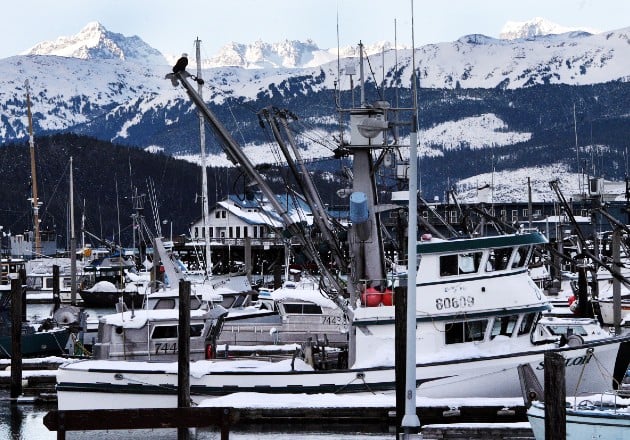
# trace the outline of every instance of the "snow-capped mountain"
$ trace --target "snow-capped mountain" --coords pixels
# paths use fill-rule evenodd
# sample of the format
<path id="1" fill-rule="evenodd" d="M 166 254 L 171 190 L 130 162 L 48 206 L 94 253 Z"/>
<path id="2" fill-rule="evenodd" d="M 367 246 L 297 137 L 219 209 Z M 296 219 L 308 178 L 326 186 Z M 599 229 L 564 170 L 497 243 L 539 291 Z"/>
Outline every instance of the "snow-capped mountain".
<path id="1" fill-rule="evenodd" d="M 508 21 L 503 27 L 499 35 L 501 39 L 509 40 L 530 38 L 538 36 L 551 35 L 555 35 L 573 32 L 584 32 L 592 34 L 600 32 L 590 28 L 567 27 L 552 22 L 541 17 L 536 18 L 523 22 Z"/>
<path id="2" fill-rule="evenodd" d="M 423 104 L 434 110 L 423 115 L 420 153 L 428 160 L 453 157 L 463 150 L 480 158 L 478 167 L 470 166 L 461 178 L 480 175 L 488 170 L 484 150 L 497 149 L 497 161 L 509 157 L 503 150 L 522 145 L 535 149 L 534 158 L 546 159 L 550 133 L 574 120 L 571 110 L 577 99 L 581 113 L 596 111 L 601 120 L 629 118 L 623 86 L 630 81 L 626 60 L 630 57 L 630 28 L 591 35 L 581 31 L 508 40 L 476 35 L 464 36 L 456 41 L 422 46 L 415 51 L 420 83 L 427 96 L 435 89 L 434 97 L 423 97 Z M 27 138 L 24 79 L 29 78 L 36 135 L 71 132 L 175 155 L 196 155 L 198 148 L 196 111 L 184 91 L 163 78 L 171 69 L 159 52 L 137 38 L 113 33 L 93 22 L 76 35 L 37 45 L 26 55 L 0 59 L 0 141 L 4 143 Z M 320 49 L 314 41 L 287 41 L 271 44 L 259 41 L 249 45 L 232 43 L 204 63 L 205 99 L 228 120 L 252 156 L 263 163 L 274 156 L 263 151 L 269 139 L 261 133 L 254 110 L 273 105 L 294 109 L 309 127 L 300 144 L 308 148 L 305 157 L 332 156 L 333 147 L 320 141 L 337 133 L 335 104 L 331 90 L 349 91 L 349 71 L 359 72 L 356 48 L 342 49 L 341 78 L 337 71 L 337 50 Z M 412 51 L 407 49 L 381 51 L 386 42 L 367 47 L 365 52 L 379 54 L 370 58 L 370 74 L 366 81 L 373 92 L 371 99 L 379 99 L 374 91 L 376 84 L 387 89 L 410 87 Z M 592 86 L 609 83 L 616 94 L 608 97 L 605 87 L 588 87 L 585 97 L 571 95 L 566 86 Z M 229 165 L 217 144 L 209 148 L 212 164 Z M 602 141 L 597 151 L 614 151 L 614 147 Z M 454 166 L 442 165 L 442 174 L 453 172 Z M 348 92 L 342 106 L 350 105 Z M 545 163 L 557 169 L 563 164 Z M 541 88 L 561 84 L 557 89 Z M 542 103 L 548 94 L 551 103 Z M 621 119 L 619 126 L 629 126 Z"/>
<path id="3" fill-rule="evenodd" d="M 42 42 L 27 50 L 21 55 L 51 55 L 89 60 L 104 59 L 111 59 L 130 60 L 152 64 L 164 65 L 168 63 L 167 59 L 157 50 L 148 45 L 139 36 L 126 37 L 121 34 L 108 31 L 104 26 L 97 22 L 89 22 L 77 35 L 60 37 L 54 41 Z"/>
<path id="4" fill-rule="evenodd" d="M 230 67 L 241 67 L 247 69 L 280 68 L 307 68 L 319 66 L 336 60 L 338 55 L 337 49 L 320 49 L 314 41 L 308 40 L 304 42 L 293 40 L 286 40 L 275 43 L 266 43 L 260 40 L 250 44 L 245 44 L 233 42 L 222 47 L 216 55 L 207 60 L 202 60 L 203 68 Z M 384 50 L 389 50 L 394 47 L 391 43 L 383 41 L 364 46 L 364 51 L 369 55 L 380 53 Z M 358 47 L 347 46 L 339 49 L 340 58 L 355 57 L 358 53 Z M 399 49 L 405 49 L 402 45 Z"/>

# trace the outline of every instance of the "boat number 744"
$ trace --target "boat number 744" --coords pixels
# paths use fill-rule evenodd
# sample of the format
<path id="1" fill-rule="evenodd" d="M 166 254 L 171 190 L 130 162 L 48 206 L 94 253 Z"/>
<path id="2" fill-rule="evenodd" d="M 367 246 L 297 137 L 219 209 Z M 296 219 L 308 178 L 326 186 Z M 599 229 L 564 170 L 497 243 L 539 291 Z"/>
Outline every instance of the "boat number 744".
<path id="1" fill-rule="evenodd" d="M 155 354 L 163 354 L 176 353 L 178 352 L 177 348 L 177 344 L 176 342 L 170 343 L 166 343 L 156 342 L 155 345 Z"/>

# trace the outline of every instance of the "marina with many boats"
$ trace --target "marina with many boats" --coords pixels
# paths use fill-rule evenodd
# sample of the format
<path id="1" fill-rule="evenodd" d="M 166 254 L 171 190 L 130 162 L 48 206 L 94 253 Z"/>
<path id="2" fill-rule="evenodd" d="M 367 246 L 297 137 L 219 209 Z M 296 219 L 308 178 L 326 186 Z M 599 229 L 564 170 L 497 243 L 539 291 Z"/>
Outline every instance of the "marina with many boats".
<path id="1" fill-rule="evenodd" d="M 42 423 L 63 435 L 75 429 L 73 415 L 110 414 L 89 429 L 125 429 L 126 415 L 136 414 L 138 427 L 207 428 L 214 423 L 224 437 L 239 438 L 230 414 L 240 413 L 242 425 L 292 420 L 305 423 L 374 424 L 379 432 L 366 438 L 378 438 L 386 433 L 440 435 L 437 423 L 449 424 L 469 439 L 493 429 L 540 440 L 545 438 L 545 422 L 552 414 L 543 400 L 533 400 L 522 374 L 527 367 L 532 381 L 548 385 L 547 355 L 562 359 L 561 395 L 574 402 L 564 415 L 567 438 L 625 438 L 630 420 L 628 416 L 630 345 L 627 264 L 628 227 L 600 206 L 592 211 L 609 221 L 611 232 L 587 236 L 555 181 L 550 182 L 562 205 L 565 229 L 557 228 L 552 238 L 540 228 L 508 221 L 479 206 L 462 232 L 446 221 L 436 228 L 421 213 L 432 206 L 417 195 L 417 161 L 400 160 L 396 178 L 407 187 L 381 198 L 377 178 L 381 166 L 407 148 L 417 157 L 417 108 L 397 109 L 382 101 L 340 110 L 350 128 L 340 147 L 352 163 L 345 222 L 329 214 L 306 170 L 284 112 L 266 108 L 265 117 L 302 192 L 288 191 L 279 197 L 202 97 L 201 67 L 195 76 L 186 70 L 187 58 L 182 57 L 167 76 L 173 86 L 182 88 L 206 125 L 257 190 L 227 197 L 216 209 L 214 219 L 240 218 L 244 223 L 209 223 L 210 208 L 204 203 L 200 233 L 185 244 L 164 238 L 154 207 L 155 227 L 147 225 L 139 198 L 133 216 L 134 237 L 144 242 L 131 251 L 111 241 L 105 251 L 70 248 L 70 257 L 24 258 L 7 253 L 0 262 L 0 357 L 12 362 L 4 383 L 11 387 L 11 399 L 54 402 Z M 212 240 L 240 241 L 227 271 L 212 270 Z M 397 237 L 408 245 L 386 250 L 385 212 L 407 220 Z M 274 238 L 281 244 L 265 255 L 278 254 L 272 274 L 254 270 L 270 247 L 252 250 L 252 241 Z M 402 118 L 410 119 L 409 146 L 391 133 Z M 36 219 L 32 255 L 44 255 Z M 188 259 L 193 246 L 200 246 L 203 259 Z M 33 396 L 26 399 L 22 392 L 23 377 Z M 32 195 L 35 220 L 39 207 L 36 189 Z M 472 428 L 464 423 L 481 419 L 485 425 Z M 207 181 L 203 176 L 202 198 L 207 201 Z M 266 218 L 264 224 L 255 222 L 254 213 Z M 20 364 L 17 380 L 15 358 Z"/>

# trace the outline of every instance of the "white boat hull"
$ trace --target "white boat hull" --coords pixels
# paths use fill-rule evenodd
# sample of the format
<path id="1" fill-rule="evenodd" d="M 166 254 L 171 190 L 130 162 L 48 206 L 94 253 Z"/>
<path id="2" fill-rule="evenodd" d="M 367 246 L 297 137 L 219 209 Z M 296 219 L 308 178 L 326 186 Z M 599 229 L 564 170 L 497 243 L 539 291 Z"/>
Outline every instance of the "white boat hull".
<path id="1" fill-rule="evenodd" d="M 590 440 L 595 439 L 618 440 L 630 440 L 630 413 L 624 411 L 602 410 L 595 409 L 591 410 L 587 409 L 581 410 L 567 409 L 566 416 L 566 438 L 573 440 Z M 528 418 L 536 439 L 537 440 L 545 440 L 545 434 L 544 405 L 536 403 L 528 410 Z"/>
<path id="2" fill-rule="evenodd" d="M 393 367 L 319 371 L 308 371 L 300 361 L 295 361 L 296 371 L 291 371 L 291 360 L 274 364 L 258 361 L 199 361 L 191 364 L 191 397 L 197 403 L 210 397 L 239 392 L 284 393 L 344 393 L 395 392 L 395 372 Z M 177 403 L 177 363 L 120 362 L 112 361 L 81 361 L 62 365 L 58 371 L 57 380 L 58 406 L 60 410 L 174 407 Z M 517 367 L 522 364 L 530 364 L 542 382 L 543 378 L 542 364 L 545 349 L 536 352 L 520 353 L 472 359 L 462 359 L 418 364 L 416 373 L 419 395 L 429 397 L 517 397 L 521 395 Z M 588 393 L 610 388 L 612 384 L 611 376 L 615 365 L 620 342 L 629 338 L 618 338 L 577 347 L 570 347 L 558 350 L 566 359 L 567 390 L 569 394 Z M 588 355 L 589 348 L 593 349 L 594 358 Z"/>

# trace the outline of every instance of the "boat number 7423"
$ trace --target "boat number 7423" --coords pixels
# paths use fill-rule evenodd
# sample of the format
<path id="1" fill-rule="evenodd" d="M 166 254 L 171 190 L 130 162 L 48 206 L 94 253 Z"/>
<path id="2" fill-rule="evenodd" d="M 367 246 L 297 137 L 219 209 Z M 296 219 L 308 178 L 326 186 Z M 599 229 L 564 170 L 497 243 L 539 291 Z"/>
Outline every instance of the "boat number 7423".
<path id="1" fill-rule="evenodd" d="M 436 298 L 435 305 L 437 310 L 450 309 L 455 309 L 473 307 L 475 300 L 473 296 L 461 296 L 457 297 L 450 297 Z"/>
<path id="2" fill-rule="evenodd" d="M 345 317 L 341 316 L 325 315 L 323 316 L 322 317 L 322 324 L 327 325 L 343 325 L 347 322 L 345 322 Z"/>

